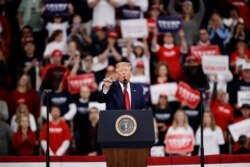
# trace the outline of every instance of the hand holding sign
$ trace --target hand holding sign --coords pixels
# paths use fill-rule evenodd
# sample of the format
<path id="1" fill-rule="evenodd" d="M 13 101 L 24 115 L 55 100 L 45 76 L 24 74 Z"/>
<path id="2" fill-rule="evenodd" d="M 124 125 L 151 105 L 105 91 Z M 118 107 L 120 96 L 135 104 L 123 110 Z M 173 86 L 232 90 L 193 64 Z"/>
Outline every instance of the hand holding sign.
<path id="1" fill-rule="evenodd" d="M 121 27 L 122 37 L 125 38 L 141 38 L 145 36 L 148 36 L 148 32 L 147 21 L 144 19 L 132 19 L 128 20 L 122 20 L 121 23 Z"/>
<path id="2" fill-rule="evenodd" d="M 194 109 L 196 108 L 200 101 L 200 96 L 198 95 L 200 95 L 199 91 L 193 89 L 187 84 L 183 82 L 181 82 L 178 84 L 178 88 L 176 92 L 175 97 L 178 99 L 182 102 L 186 104 L 191 108 Z"/>
<path id="3" fill-rule="evenodd" d="M 202 56 L 202 64 L 203 70 L 205 74 L 227 74 L 229 71 L 229 57 L 227 56 L 216 56 L 216 59 L 215 56 L 204 56 L 206 55 Z"/>
<path id="4" fill-rule="evenodd" d="M 165 140 L 166 146 L 166 152 L 169 153 L 183 153 L 192 152 L 194 148 L 193 137 L 191 134 L 167 134 L 166 137 L 166 142 Z"/>
<path id="5" fill-rule="evenodd" d="M 88 86 L 91 90 L 92 91 L 96 90 L 96 88 L 93 83 L 95 83 L 95 78 L 94 74 L 90 73 L 91 74 L 85 74 L 79 75 L 72 77 L 68 77 L 68 88 L 69 92 L 73 94 L 78 93 L 79 93 L 81 87 L 84 85 Z"/>
<path id="6" fill-rule="evenodd" d="M 238 91 L 237 94 L 237 103 L 238 107 L 240 107 L 244 104 L 250 104 L 250 91 Z"/>
<path id="7" fill-rule="evenodd" d="M 159 32 L 162 33 L 166 33 L 170 32 L 171 33 L 178 32 L 180 29 L 182 25 L 182 21 L 181 17 L 175 16 L 161 16 L 157 18 L 157 27 Z"/>
<path id="8" fill-rule="evenodd" d="M 48 16 L 67 16 L 67 14 L 68 16 L 70 9 L 71 11 L 70 6 L 66 0 L 46 0 L 44 1 L 45 7 L 45 15 Z"/>
<path id="9" fill-rule="evenodd" d="M 190 51 L 191 51 L 191 55 L 195 57 L 198 61 L 199 62 L 201 62 L 202 58 L 202 56 L 207 55 L 207 56 L 210 55 L 208 56 L 213 55 L 220 55 L 220 51 L 218 45 L 209 45 L 207 46 L 191 46 Z"/>
<path id="10" fill-rule="evenodd" d="M 231 125 L 230 124 L 228 128 L 232 136 L 234 141 L 237 142 L 239 138 L 239 136 L 244 134 L 245 135 L 248 137 L 250 137 L 250 119 L 246 119 L 246 120 L 241 121 L 237 123 Z"/>

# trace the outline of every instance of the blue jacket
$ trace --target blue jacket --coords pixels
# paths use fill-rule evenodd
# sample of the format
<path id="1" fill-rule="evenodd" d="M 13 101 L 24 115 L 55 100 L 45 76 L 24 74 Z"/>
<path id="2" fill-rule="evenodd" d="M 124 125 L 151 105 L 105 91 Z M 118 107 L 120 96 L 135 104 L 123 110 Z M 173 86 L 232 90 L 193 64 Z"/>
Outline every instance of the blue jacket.
<path id="1" fill-rule="evenodd" d="M 122 89 L 119 83 L 119 81 L 115 81 L 111 86 L 107 94 L 104 94 L 102 89 L 99 93 L 97 101 L 101 103 L 106 103 L 106 110 L 122 110 L 126 109 L 125 106 L 124 93 L 123 95 Z M 140 85 L 132 83 L 130 83 L 131 97 L 131 109 L 144 109 L 145 107 L 145 100 L 143 94 L 143 89 Z"/>

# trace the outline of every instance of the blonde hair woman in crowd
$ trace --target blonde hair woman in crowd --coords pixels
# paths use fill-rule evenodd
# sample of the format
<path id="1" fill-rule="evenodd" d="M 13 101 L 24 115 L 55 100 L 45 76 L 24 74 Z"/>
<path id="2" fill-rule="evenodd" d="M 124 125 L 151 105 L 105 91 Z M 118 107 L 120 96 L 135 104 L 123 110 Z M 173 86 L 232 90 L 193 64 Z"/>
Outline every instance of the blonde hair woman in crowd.
<path id="1" fill-rule="evenodd" d="M 172 126 L 170 126 L 166 134 L 165 139 L 166 148 L 166 152 L 171 155 L 183 155 L 181 156 L 188 155 L 186 156 L 191 155 L 191 153 L 193 150 L 195 141 L 194 140 L 194 134 L 193 130 L 189 124 L 188 122 L 188 118 L 185 112 L 183 112 L 185 111 L 178 109 L 174 115 L 173 122 Z M 172 146 L 172 142 L 174 141 L 174 143 Z"/>
<path id="2" fill-rule="evenodd" d="M 22 116 L 26 116 L 29 117 L 29 123 L 31 131 L 35 132 L 37 129 L 37 127 L 36 122 L 34 116 L 30 113 L 28 108 L 27 105 L 26 105 L 22 103 L 17 106 L 16 113 L 12 118 L 11 121 L 11 130 L 12 128 L 13 132 L 17 132 L 19 128 L 19 123 L 21 119 Z"/>
<path id="3" fill-rule="evenodd" d="M 35 146 L 36 142 L 36 134 L 30 130 L 30 122 L 29 115 L 26 115 L 22 114 L 19 119 L 18 122 L 18 131 L 15 133 L 14 134 L 12 142 L 12 145 L 16 155 L 33 155 L 34 153 Z"/>
<path id="4" fill-rule="evenodd" d="M 204 140 L 204 153 L 205 155 L 220 154 L 220 150 L 219 146 L 225 144 L 225 143 L 222 130 L 219 126 L 216 125 L 214 117 L 212 113 L 210 112 L 205 112 L 203 116 L 204 121 L 202 127 L 203 125 L 204 131 L 203 130 Z M 196 144 L 199 145 L 200 145 L 200 135 L 201 127 L 199 127 L 196 133 Z M 199 153 L 200 155 L 200 150 Z"/>

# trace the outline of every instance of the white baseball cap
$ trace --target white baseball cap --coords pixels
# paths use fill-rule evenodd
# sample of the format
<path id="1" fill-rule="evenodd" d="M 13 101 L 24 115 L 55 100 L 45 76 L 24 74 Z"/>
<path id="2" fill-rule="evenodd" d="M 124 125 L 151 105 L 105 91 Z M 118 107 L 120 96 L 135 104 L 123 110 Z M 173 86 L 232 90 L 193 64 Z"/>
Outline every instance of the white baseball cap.
<path id="1" fill-rule="evenodd" d="M 250 63 L 244 63 L 242 66 L 242 70 L 250 70 Z"/>

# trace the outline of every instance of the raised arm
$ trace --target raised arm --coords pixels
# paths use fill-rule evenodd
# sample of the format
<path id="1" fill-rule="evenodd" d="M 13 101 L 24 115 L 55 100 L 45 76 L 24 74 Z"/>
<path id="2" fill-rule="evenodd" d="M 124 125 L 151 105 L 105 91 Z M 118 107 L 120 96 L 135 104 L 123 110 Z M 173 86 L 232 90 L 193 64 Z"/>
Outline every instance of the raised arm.
<path id="1" fill-rule="evenodd" d="M 98 102 L 103 103 L 107 101 L 107 96 L 111 86 L 113 82 L 111 77 L 106 77 L 103 81 L 103 85 L 102 89 L 99 93 L 97 99 Z"/>
<path id="2" fill-rule="evenodd" d="M 154 31 L 153 37 L 151 43 L 151 48 L 152 46 L 151 50 L 154 52 L 157 52 L 159 50 L 159 46 L 157 42 L 157 38 L 158 32 L 157 28 L 155 28 Z"/>
<path id="3" fill-rule="evenodd" d="M 179 30 L 178 34 L 180 39 L 181 45 L 181 51 L 183 54 L 187 54 L 188 53 L 188 49 L 187 42 L 185 38 L 184 30 L 180 29 L 182 30 Z"/>
<path id="4" fill-rule="evenodd" d="M 147 40 L 147 36 L 146 35 L 143 39 L 144 47 L 144 52 L 147 57 L 151 56 L 150 55 L 148 44 Z"/>
<path id="5" fill-rule="evenodd" d="M 197 13 L 195 13 L 194 18 L 198 26 L 200 27 L 202 21 L 205 11 L 205 9 L 204 0 L 199 0 L 199 9 Z"/>
<path id="6" fill-rule="evenodd" d="M 88 5 L 90 8 L 94 8 L 101 0 L 87 0 L 88 4 Z"/>
<path id="7" fill-rule="evenodd" d="M 168 9 L 169 13 L 170 11 L 170 15 L 180 15 L 180 13 L 175 10 L 174 3 L 175 0 L 170 0 L 169 2 Z"/>
<path id="8" fill-rule="evenodd" d="M 110 4 L 114 7 L 117 8 L 120 6 L 119 2 L 116 0 L 107 0 L 109 3 Z"/>

